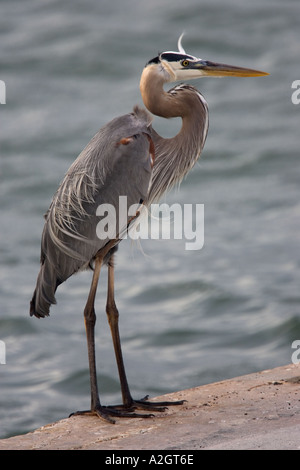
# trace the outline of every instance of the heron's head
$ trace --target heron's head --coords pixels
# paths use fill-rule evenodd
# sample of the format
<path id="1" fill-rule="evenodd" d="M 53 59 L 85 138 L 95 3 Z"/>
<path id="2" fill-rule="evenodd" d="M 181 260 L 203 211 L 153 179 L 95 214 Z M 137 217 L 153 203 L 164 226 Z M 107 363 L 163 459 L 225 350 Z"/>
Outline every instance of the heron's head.
<path id="1" fill-rule="evenodd" d="M 178 41 L 178 52 L 167 51 L 159 54 L 159 55 L 148 62 L 146 66 L 157 66 L 157 73 L 164 75 L 165 81 L 170 82 L 181 80 L 187 80 L 199 78 L 206 76 L 220 77 L 227 76 L 248 77 L 252 77 L 268 75 L 268 73 L 256 70 L 223 64 L 212 62 L 195 57 L 186 53 L 181 44 L 182 34 Z"/>

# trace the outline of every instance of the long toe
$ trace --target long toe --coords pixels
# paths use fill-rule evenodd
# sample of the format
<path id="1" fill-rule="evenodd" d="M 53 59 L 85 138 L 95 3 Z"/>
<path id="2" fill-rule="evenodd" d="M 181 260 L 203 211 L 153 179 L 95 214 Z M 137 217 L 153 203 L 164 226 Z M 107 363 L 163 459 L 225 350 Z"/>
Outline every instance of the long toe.
<path id="1" fill-rule="evenodd" d="M 123 405 L 125 409 L 136 409 L 147 410 L 157 412 L 163 412 L 170 406 L 174 406 L 181 405 L 186 402 L 186 400 L 174 401 L 161 401 L 163 402 L 156 401 L 152 402 L 148 400 L 149 396 L 148 395 L 143 398 L 139 400 L 135 400 L 131 398 L 128 405 Z"/>
<path id="2" fill-rule="evenodd" d="M 172 401 L 152 402 L 148 400 L 148 396 L 147 396 L 140 400 L 134 400 L 134 404 L 135 404 L 137 408 L 149 409 L 154 410 L 154 408 L 157 408 L 157 411 L 163 411 L 169 407 L 170 406 L 175 406 L 184 404 L 187 400 Z"/>

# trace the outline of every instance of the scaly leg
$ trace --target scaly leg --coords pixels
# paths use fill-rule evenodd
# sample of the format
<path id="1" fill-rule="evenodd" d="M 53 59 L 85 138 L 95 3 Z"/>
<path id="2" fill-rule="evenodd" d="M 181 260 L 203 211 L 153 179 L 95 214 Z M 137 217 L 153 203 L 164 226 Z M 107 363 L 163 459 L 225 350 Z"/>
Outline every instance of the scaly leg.
<path id="1" fill-rule="evenodd" d="M 119 373 L 123 403 L 123 407 L 126 409 L 136 409 L 134 408 L 145 409 L 151 411 L 164 411 L 167 406 L 176 405 L 180 405 L 184 403 L 184 401 L 166 402 L 152 402 L 147 401 L 148 396 L 141 400 L 134 400 L 131 395 L 126 376 L 121 346 L 118 323 L 119 321 L 119 313 L 116 306 L 114 298 L 114 274 L 113 257 L 112 255 L 108 267 L 108 279 L 107 302 L 106 309 L 108 320 L 110 326 L 117 364 Z M 144 417 L 147 415 L 140 415 Z M 119 406 L 114 408 L 120 408 Z"/>

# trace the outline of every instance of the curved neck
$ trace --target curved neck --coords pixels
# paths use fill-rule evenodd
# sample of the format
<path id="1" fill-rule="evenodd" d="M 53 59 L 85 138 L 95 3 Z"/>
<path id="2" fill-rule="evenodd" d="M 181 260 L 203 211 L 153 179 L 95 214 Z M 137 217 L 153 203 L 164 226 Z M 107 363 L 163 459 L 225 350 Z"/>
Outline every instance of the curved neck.
<path id="1" fill-rule="evenodd" d="M 143 71 L 140 82 L 140 90 L 143 101 L 147 109 L 153 114 L 158 116 L 167 118 L 180 117 L 181 115 L 180 109 L 176 109 L 176 108 L 170 99 L 170 95 L 166 92 L 165 92 L 163 87 L 169 80 L 169 76 L 167 73 L 163 74 L 158 74 L 155 66 L 148 66 Z"/>
<path id="2" fill-rule="evenodd" d="M 167 92 L 164 91 L 163 86 L 168 81 L 169 75 L 159 74 L 155 66 L 149 66 L 144 69 L 142 75 L 140 85 L 141 94 L 145 105 L 150 112 L 155 115 L 167 118 L 178 117 L 182 117 L 182 127 L 178 134 L 172 138 L 164 139 L 153 130 L 153 138 L 155 146 L 155 161 L 152 182 L 149 193 L 148 203 L 160 198 L 162 194 L 175 184 L 180 182 L 186 174 L 193 166 L 199 157 L 205 142 L 208 128 L 208 111 L 206 101 L 195 88 L 188 85 L 180 85 L 171 89 Z"/>
<path id="3" fill-rule="evenodd" d="M 202 95 L 193 87 L 189 85 L 182 85 L 176 86 L 167 92 L 164 91 L 163 85 L 171 80 L 168 72 L 158 73 L 156 66 L 148 66 L 143 71 L 140 82 L 140 89 L 143 101 L 148 110 L 155 115 L 166 118 L 182 117 L 182 128 L 175 138 L 181 136 L 181 138 L 185 138 L 203 141 L 206 136 L 208 120 L 208 110 L 206 102 Z M 169 142 L 171 139 L 165 139 Z"/>

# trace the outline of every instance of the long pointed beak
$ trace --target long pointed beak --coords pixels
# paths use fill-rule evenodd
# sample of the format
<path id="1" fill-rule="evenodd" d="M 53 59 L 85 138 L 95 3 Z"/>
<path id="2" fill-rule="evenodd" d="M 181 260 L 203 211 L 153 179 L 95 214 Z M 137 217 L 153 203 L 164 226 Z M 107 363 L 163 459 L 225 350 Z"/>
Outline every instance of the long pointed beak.
<path id="1" fill-rule="evenodd" d="M 244 68 L 225 64 L 221 64 L 203 60 L 199 60 L 198 62 L 192 63 L 190 64 L 191 68 L 201 71 L 202 76 L 211 76 L 220 77 L 227 76 L 248 77 L 266 76 L 270 74 L 268 73 L 252 69 Z"/>

